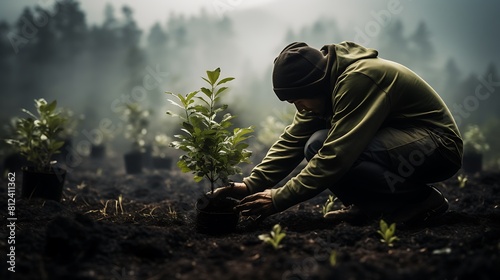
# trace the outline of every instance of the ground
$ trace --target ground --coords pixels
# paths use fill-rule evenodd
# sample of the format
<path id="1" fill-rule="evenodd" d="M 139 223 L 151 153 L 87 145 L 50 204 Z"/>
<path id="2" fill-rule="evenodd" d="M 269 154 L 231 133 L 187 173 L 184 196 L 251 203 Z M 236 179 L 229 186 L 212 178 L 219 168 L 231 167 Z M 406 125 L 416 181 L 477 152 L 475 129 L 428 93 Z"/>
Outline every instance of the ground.
<path id="1" fill-rule="evenodd" d="M 0 242 L 2 269 L 0 279 L 293 279 L 500 279 L 500 172 L 485 172 L 470 176 L 467 185 L 461 188 L 456 177 L 436 185 L 450 200 L 450 211 L 443 217 L 431 223 L 417 227 L 396 227 L 396 235 L 399 239 L 391 247 L 381 241 L 378 234 L 379 220 L 359 222 L 327 221 L 322 218 L 321 208 L 328 196 L 326 192 L 308 201 L 256 224 L 249 220 L 241 221 L 236 231 L 226 235 L 214 236 L 197 233 L 194 229 L 195 212 L 192 205 L 204 188 L 192 181 L 188 174 L 181 174 L 175 166 L 169 170 L 148 170 L 139 175 L 126 175 L 119 157 L 102 162 L 88 160 L 67 174 L 62 203 L 20 198 L 21 174 L 16 172 L 17 195 L 16 199 L 15 260 L 15 273 L 8 271 L 6 266 L 8 231 L 2 230 Z M 278 250 L 259 240 L 258 235 L 269 232 L 278 222 L 287 233 Z M 0 192 L 4 198 L 0 202 L 2 219 L 7 225 L 7 181 L 2 178 Z M 333 251 L 335 256 L 333 265 L 329 259 Z"/>

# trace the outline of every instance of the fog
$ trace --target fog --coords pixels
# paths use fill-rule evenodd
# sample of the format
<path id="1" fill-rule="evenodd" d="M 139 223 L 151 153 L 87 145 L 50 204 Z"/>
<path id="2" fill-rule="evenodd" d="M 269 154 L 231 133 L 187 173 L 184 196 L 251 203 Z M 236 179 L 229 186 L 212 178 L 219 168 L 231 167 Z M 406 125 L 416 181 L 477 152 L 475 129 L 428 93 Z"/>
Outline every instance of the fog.
<path id="1" fill-rule="evenodd" d="M 33 109 L 33 99 L 42 97 L 48 100 L 56 99 L 61 106 L 86 117 L 78 126 L 76 138 L 91 140 L 93 131 L 98 131 L 104 120 L 115 128 L 117 147 L 126 142 L 120 134 L 125 123 L 118 110 L 121 105 L 136 102 L 153 111 L 150 131 L 151 137 L 160 132 L 171 134 L 176 128 L 175 121 L 164 114 L 171 107 L 164 92 L 188 93 L 202 86 L 205 71 L 221 67 L 223 76 L 235 76 L 226 98 L 240 125 L 255 125 L 257 130 L 265 117 L 290 105 L 279 101 L 272 92 L 271 75 L 273 59 L 285 45 L 293 41 L 303 41 L 315 47 L 343 41 L 354 41 L 378 50 L 381 57 L 402 63 L 418 73 L 434 87 L 449 106 L 462 130 L 472 124 L 479 125 L 487 136 L 493 158 L 500 158 L 499 135 L 500 100 L 499 91 L 500 39 L 498 35 L 500 2 L 494 1 L 413 1 L 409 0 L 345 1 L 314 0 L 308 1 L 265 0 L 255 1 L 246 0 L 172 1 L 94 1 L 29 1 L 0 3 L 0 56 L 2 107 L 0 118 L 5 125 L 13 116 L 23 116 L 21 108 Z M 478 96 L 478 88 L 482 88 L 482 94 Z"/>

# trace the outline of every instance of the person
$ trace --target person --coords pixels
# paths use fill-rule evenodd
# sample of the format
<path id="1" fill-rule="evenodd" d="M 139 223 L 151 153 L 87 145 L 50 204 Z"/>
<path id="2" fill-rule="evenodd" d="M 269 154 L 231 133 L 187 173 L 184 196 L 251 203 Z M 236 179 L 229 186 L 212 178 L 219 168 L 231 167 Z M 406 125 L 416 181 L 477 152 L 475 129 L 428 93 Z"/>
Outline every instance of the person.
<path id="1" fill-rule="evenodd" d="M 438 189 L 430 184 L 448 179 L 461 168 L 463 144 L 458 128 L 448 108 L 432 87 L 416 74 L 401 64 L 380 58 L 377 51 L 352 42 L 326 45 L 319 50 L 311 47 L 302 42 L 294 42 L 285 47 L 274 61 L 272 78 L 274 92 L 280 100 L 294 104 L 297 110 L 293 121 L 272 146 L 261 163 L 255 166 L 248 177 L 230 187 L 217 188 L 216 193 L 243 199 L 235 209 L 243 215 L 265 218 L 311 198 L 328 189 L 347 207 L 327 213 L 326 218 L 340 218 L 350 215 L 383 216 L 400 223 L 420 223 L 444 213 L 448 210 L 448 201 Z M 307 163 L 301 171 L 282 186 L 273 188 L 299 165 L 305 157 Z"/>

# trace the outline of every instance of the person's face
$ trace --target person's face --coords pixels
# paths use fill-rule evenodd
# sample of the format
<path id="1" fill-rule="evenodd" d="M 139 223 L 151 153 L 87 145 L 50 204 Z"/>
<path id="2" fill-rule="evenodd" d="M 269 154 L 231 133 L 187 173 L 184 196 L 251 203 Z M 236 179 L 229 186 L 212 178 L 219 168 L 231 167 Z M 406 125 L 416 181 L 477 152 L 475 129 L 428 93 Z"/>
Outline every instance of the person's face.
<path id="1" fill-rule="evenodd" d="M 325 113 L 326 109 L 326 102 L 325 98 L 317 98 L 313 99 L 303 99 L 287 100 L 287 102 L 292 103 L 293 103 L 299 112 L 305 111 L 309 111 L 314 113 L 318 115 L 322 115 Z"/>

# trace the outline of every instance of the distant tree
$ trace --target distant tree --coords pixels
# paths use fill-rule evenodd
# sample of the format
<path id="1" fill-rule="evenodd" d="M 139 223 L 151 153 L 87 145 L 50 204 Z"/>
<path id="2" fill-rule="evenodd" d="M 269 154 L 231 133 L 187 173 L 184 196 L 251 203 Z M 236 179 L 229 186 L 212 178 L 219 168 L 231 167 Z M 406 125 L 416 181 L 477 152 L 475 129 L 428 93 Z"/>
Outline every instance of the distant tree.
<path id="1" fill-rule="evenodd" d="M 410 66 L 412 61 L 411 55 L 409 51 L 409 43 L 407 39 L 404 34 L 404 27 L 402 22 L 400 19 L 396 19 L 387 26 L 382 29 L 380 36 L 377 37 L 377 43 L 380 56 L 389 59 L 393 60 L 406 65 Z"/>
<path id="2" fill-rule="evenodd" d="M 450 102 L 454 101 L 453 98 L 457 93 L 461 79 L 461 72 L 458 67 L 454 59 L 450 58 L 447 61 L 443 70 L 442 71 L 443 75 L 440 75 L 440 79 L 439 83 L 435 87 L 438 92 L 443 98 L 446 102 Z"/>
<path id="3" fill-rule="evenodd" d="M 148 46 L 151 48 L 161 48 L 165 47 L 168 37 L 166 33 L 163 30 L 160 24 L 157 21 L 151 28 L 148 37 L 147 42 L 148 40 Z"/>
<path id="4" fill-rule="evenodd" d="M 414 33 L 409 37 L 409 41 L 411 45 L 411 49 L 415 58 L 415 62 L 421 63 L 420 67 L 425 67 L 423 66 L 428 64 L 435 56 L 435 50 L 433 45 L 431 41 L 431 33 L 428 28 L 425 22 L 421 21 L 418 26 Z"/>
<path id="5" fill-rule="evenodd" d="M 4 62 L 9 56 L 10 58 L 12 53 L 13 55 L 13 49 L 9 41 L 7 36 L 1 36 L 0 39 L 0 63 Z M 0 34 L 4 35 L 9 33 L 11 29 L 9 25 L 6 21 L 2 20 L 0 20 Z"/>
<path id="6" fill-rule="evenodd" d="M 305 42 L 309 45 L 319 48 L 327 44 L 338 43 L 336 42 L 342 41 L 341 33 L 335 20 L 326 18 L 322 18 L 315 21 L 312 25 L 303 27 L 299 32 L 295 33 L 290 29 L 287 32 L 284 39 L 289 43 L 295 41 L 301 41 Z"/>
<path id="7" fill-rule="evenodd" d="M 485 122 L 491 118 L 500 119 L 500 90 L 498 87 L 498 83 L 500 82 L 500 78 L 497 67 L 494 63 L 490 63 L 487 67 L 484 75 L 479 79 L 477 87 L 481 86 L 481 89 L 476 88 L 475 94 L 485 99 L 481 101 L 483 102 L 485 111 L 482 121 Z"/>
<path id="8" fill-rule="evenodd" d="M 133 17 L 133 10 L 128 6 L 122 6 L 122 12 L 125 18 L 121 25 L 120 32 L 121 42 L 123 46 L 127 48 L 138 47 L 141 36 L 142 31 L 138 27 Z"/>
<path id="9" fill-rule="evenodd" d="M 467 125 L 476 124 L 480 124 L 480 117 L 481 113 L 479 107 L 481 104 L 478 99 L 474 97 L 475 90 L 478 84 L 478 76 L 474 73 L 472 73 L 459 83 L 459 84 L 454 101 L 452 107 L 452 111 L 457 119 L 460 128 L 464 129 Z"/>
<path id="10" fill-rule="evenodd" d="M 81 52 L 86 48 L 86 42 L 88 33 L 84 12 L 80 9 L 78 1 L 72 0 L 64 0 L 55 3 L 57 12 L 50 21 L 54 23 L 54 27 L 58 41 L 60 54 L 65 59 L 72 57 Z"/>

